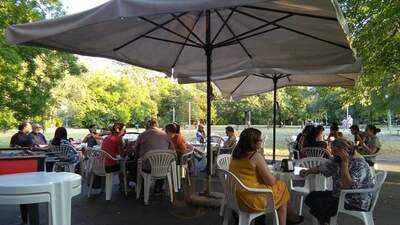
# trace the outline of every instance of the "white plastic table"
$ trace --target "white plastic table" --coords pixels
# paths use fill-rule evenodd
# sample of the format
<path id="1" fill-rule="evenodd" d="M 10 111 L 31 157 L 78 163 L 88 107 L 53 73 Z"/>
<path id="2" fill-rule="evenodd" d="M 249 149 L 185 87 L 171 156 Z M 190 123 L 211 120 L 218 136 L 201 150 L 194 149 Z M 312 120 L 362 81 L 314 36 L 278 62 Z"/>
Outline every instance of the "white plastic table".
<path id="1" fill-rule="evenodd" d="M 71 225 L 71 198 L 81 193 L 81 176 L 73 173 L 61 172 L 56 173 L 54 172 L 35 172 L 31 173 L 22 173 L 16 174 L 0 175 L 0 204 L 32 204 L 44 202 L 49 202 L 49 224 L 56 225 Z"/>

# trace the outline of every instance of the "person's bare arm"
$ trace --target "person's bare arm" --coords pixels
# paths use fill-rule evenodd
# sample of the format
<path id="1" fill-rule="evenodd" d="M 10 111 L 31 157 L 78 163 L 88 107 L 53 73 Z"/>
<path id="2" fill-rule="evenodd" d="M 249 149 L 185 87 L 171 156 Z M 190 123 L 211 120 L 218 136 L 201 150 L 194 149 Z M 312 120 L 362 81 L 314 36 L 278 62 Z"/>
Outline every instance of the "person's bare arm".
<path id="1" fill-rule="evenodd" d="M 277 178 L 274 177 L 268 168 L 268 167 L 263 156 L 259 153 L 258 152 L 254 154 L 254 156 L 250 159 L 255 166 L 257 171 L 264 182 L 266 184 L 271 186 L 276 184 L 275 183 L 277 182 Z"/>
<path id="2" fill-rule="evenodd" d="M 320 172 L 319 166 L 315 166 L 317 167 L 313 167 L 309 169 L 305 169 L 300 171 L 300 176 L 304 177 L 311 174 L 319 174 Z"/>

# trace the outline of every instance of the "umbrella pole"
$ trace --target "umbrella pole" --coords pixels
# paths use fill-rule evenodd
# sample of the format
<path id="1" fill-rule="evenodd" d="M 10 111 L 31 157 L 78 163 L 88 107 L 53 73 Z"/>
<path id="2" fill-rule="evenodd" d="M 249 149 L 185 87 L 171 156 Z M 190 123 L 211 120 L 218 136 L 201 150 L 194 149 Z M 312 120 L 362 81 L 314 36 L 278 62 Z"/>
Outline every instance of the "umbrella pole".
<path id="1" fill-rule="evenodd" d="M 274 100 L 273 113 L 273 163 L 275 163 L 276 155 L 276 120 L 277 102 L 277 98 L 276 94 L 277 90 L 277 83 L 279 78 L 275 75 L 274 74 L 273 81 L 274 87 L 273 96 Z"/>
<path id="2" fill-rule="evenodd" d="M 211 181 L 213 158 L 213 154 L 211 150 L 211 103 L 212 93 L 211 84 L 211 80 L 212 50 L 211 37 L 210 10 L 207 10 L 205 15 L 206 21 L 206 35 L 205 52 L 207 60 L 207 116 L 207 144 L 206 142 L 207 150 L 207 176 L 206 195 L 210 196 L 211 188 Z"/>

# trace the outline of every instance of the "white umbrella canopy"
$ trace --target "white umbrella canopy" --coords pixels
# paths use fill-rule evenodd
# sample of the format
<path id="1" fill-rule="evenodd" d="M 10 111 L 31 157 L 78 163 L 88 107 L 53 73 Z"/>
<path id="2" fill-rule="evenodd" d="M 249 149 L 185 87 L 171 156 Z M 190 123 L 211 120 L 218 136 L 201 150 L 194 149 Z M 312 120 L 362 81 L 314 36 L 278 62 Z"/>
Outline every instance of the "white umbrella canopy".
<path id="1" fill-rule="evenodd" d="M 354 86 L 361 71 L 361 61 L 357 61 L 357 63 L 333 68 L 322 68 L 308 71 L 304 69 L 296 71 L 297 70 L 289 70 L 267 71 L 260 69 L 256 69 L 237 77 L 229 78 L 221 80 L 215 80 L 214 83 L 225 96 L 229 96 L 235 99 L 271 91 L 274 91 L 274 77 L 277 78 L 276 88 L 280 88 L 288 86 L 318 86 L 341 87 L 349 87 Z M 185 81 L 190 82 L 190 79 Z"/>
<path id="2" fill-rule="evenodd" d="M 154 0 L 150 1 L 136 0 L 113 0 L 90 10 L 60 18 L 10 26 L 6 32 L 7 39 L 12 43 L 47 47 L 83 55 L 104 57 L 114 59 L 138 66 L 171 74 L 173 67 L 174 77 L 181 78 L 196 76 L 206 76 L 207 61 L 204 50 L 207 45 L 212 49 L 212 77 L 233 75 L 240 71 L 255 68 L 288 68 L 340 65 L 354 62 L 353 53 L 349 46 L 346 35 L 348 31 L 336 0 L 280 0 L 276 1 L 256 0 L 190 0 Z M 206 10 L 210 10 L 210 43 L 206 43 Z"/>
<path id="3" fill-rule="evenodd" d="M 274 69 L 332 67 L 355 63 L 355 58 L 347 39 L 348 29 L 336 0 L 189 0 L 113 0 L 90 10 L 64 17 L 8 27 L 6 31 L 7 40 L 12 43 L 45 47 L 83 55 L 102 57 L 113 59 L 134 65 L 166 73 L 180 79 L 190 79 L 194 77 L 207 77 L 207 134 L 211 134 L 211 87 L 211 79 L 238 75 L 242 72 L 255 68 Z M 207 152 L 211 151 L 208 143 Z"/>

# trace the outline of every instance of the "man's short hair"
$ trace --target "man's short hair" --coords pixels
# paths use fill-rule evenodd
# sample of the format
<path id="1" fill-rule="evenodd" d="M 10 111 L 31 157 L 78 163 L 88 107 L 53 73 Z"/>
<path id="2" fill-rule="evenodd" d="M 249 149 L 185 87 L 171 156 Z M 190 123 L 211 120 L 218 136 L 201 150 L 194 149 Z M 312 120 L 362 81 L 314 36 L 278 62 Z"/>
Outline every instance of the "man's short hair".
<path id="1" fill-rule="evenodd" d="M 18 130 L 21 131 L 29 124 L 28 122 L 24 122 L 18 125 Z"/>

